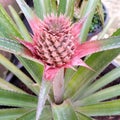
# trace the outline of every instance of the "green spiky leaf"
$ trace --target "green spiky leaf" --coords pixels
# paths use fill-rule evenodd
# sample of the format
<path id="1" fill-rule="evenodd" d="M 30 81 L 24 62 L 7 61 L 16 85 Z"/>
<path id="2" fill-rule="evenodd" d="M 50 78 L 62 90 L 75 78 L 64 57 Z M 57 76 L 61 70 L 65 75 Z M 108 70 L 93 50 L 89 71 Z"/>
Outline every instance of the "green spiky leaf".
<path id="1" fill-rule="evenodd" d="M 12 91 L 20 93 L 22 93 L 26 94 L 23 90 L 17 87 L 12 84 L 1 78 L 0 79 L 0 88 L 3 89 Z"/>
<path id="2" fill-rule="evenodd" d="M 35 12 L 36 10 L 37 16 L 39 16 L 42 20 L 44 17 L 45 16 L 52 12 L 52 9 L 54 11 L 56 9 L 55 6 L 55 2 L 54 0 L 52 4 L 50 0 L 34 0 Z M 52 8 L 53 5 L 53 9 Z"/>
<path id="3" fill-rule="evenodd" d="M 36 91 L 34 89 L 34 82 L 26 75 L 20 70 L 12 63 L 6 58 L 1 54 L 0 55 L 0 63 L 13 73 L 15 74 L 13 75 L 16 75 L 27 87 L 31 90 L 36 93 Z M 40 89 L 36 90 L 39 91 L 39 90 Z"/>
<path id="4" fill-rule="evenodd" d="M 15 120 L 22 115 L 28 112 L 30 110 L 23 108 L 12 108 L 8 109 L 0 109 L 0 120 Z"/>
<path id="5" fill-rule="evenodd" d="M 75 112 L 72 107 L 69 101 L 65 101 L 63 104 L 59 105 L 57 105 L 53 104 L 52 107 L 53 114 L 54 120 L 78 120 L 77 116 L 76 116 Z"/>
<path id="6" fill-rule="evenodd" d="M 14 20 L 18 27 L 21 34 L 25 40 L 31 42 L 32 40 L 30 35 L 27 29 L 20 18 L 15 10 L 12 6 L 9 6 L 9 8 L 13 18 L 14 18 Z"/>
<path id="7" fill-rule="evenodd" d="M 16 1 L 23 12 L 27 20 L 31 20 L 33 18 L 34 14 L 33 10 L 26 4 L 24 0 L 16 0 Z"/>
<path id="8" fill-rule="evenodd" d="M 1 4 L 0 7 L 0 27 L 1 25 L 0 30 L 0 34 L 1 32 L 2 36 L 6 36 L 8 38 L 12 38 L 10 37 L 16 36 L 21 37 L 20 33 L 18 32 L 20 31 L 18 31 L 16 26 L 12 20 L 8 15 L 7 13 L 2 6 Z"/>
<path id="9" fill-rule="evenodd" d="M 20 35 L 20 34 L 15 24 L 6 12 L 2 6 L 0 6 L 0 27 L 1 25 L 0 30 L 0 35 L 7 38 L 11 38 L 12 36 L 12 39 L 14 35 L 14 37 L 18 37 L 22 39 L 27 37 L 27 40 L 29 40 L 29 37 L 25 36 L 26 35 Z M 42 76 L 43 68 L 43 66 L 35 62 L 28 60 L 24 58 L 16 56 L 19 58 L 19 59 L 23 64 L 34 79 L 40 86 Z M 13 15 L 15 18 L 16 16 L 15 14 L 15 16 Z M 19 27 L 21 27 L 20 24 Z M 21 37 L 23 36 L 23 38 Z"/>
<path id="10" fill-rule="evenodd" d="M 17 120 L 35 120 L 35 116 L 36 110 L 30 110 L 30 111 L 16 119 Z"/>
<path id="11" fill-rule="evenodd" d="M 77 107 L 76 110 L 77 111 L 89 116 L 104 116 L 115 115 L 119 115 L 120 113 L 120 100 L 112 100 L 114 101 L 104 102 L 92 105 L 80 107 Z"/>
<path id="12" fill-rule="evenodd" d="M 80 38 L 82 42 L 86 41 L 88 32 L 89 32 L 89 29 L 92 21 L 93 15 L 94 17 L 95 10 L 98 4 L 99 0 L 88 0 L 86 7 L 84 7 L 84 16 L 87 12 L 87 15 L 89 13 L 88 17 L 85 23 L 84 24 L 80 34 Z"/>
<path id="13" fill-rule="evenodd" d="M 102 88 L 108 84 L 112 82 L 118 78 L 120 77 L 120 68 L 119 67 L 114 69 L 113 70 L 106 74 L 102 77 L 99 79 L 98 79 L 87 88 L 85 93 L 83 97 L 87 96 L 93 93 Z"/>
<path id="14" fill-rule="evenodd" d="M 4 90 L 0 89 L 0 96 L 3 96 L 1 97 L 0 98 L 0 105 L 12 106 L 21 107 L 35 108 L 37 105 L 37 97 L 30 95 L 23 94 L 15 92 Z"/>
<path id="15" fill-rule="evenodd" d="M 65 0 L 67 1 L 66 6 L 65 15 L 70 17 L 72 19 L 74 14 L 74 10 L 75 0 Z"/>
<path id="16" fill-rule="evenodd" d="M 58 11 L 58 15 L 63 14 L 65 13 L 66 9 L 67 0 L 60 0 L 59 2 Z"/>
<path id="17" fill-rule="evenodd" d="M 79 120 L 93 120 L 93 119 L 85 115 L 78 112 L 76 112 L 78 119 Z"/>
<path id="18" fill-rule="evenodd" d="M 42 112 L 44 108 L 44 106 L 46 102 L 48 95 L 50 91 L 50 89 L 52 86 L 52 82 L 51 81 L 43 80 L 42 81 L 40 91 L 38 99 L 38 102 L 36 114 L 36 120 L 39 120 L 41 116 Z"/>
<path id="19" fill-rule="evenodd" d="M 80 100 L 78 101 L 80 102 L 76 102 L 77 104 L 75 105 L 81 106 L 85 105 L 89 105 L 93 104 L 98 103 L 101 101 L 107 100 L 115 97 L 120 96 L 120 85 L 114 85 L 116 86 L 112 86 L 108 88 L 101 90 L 95 93 L 84 98 Z"/>

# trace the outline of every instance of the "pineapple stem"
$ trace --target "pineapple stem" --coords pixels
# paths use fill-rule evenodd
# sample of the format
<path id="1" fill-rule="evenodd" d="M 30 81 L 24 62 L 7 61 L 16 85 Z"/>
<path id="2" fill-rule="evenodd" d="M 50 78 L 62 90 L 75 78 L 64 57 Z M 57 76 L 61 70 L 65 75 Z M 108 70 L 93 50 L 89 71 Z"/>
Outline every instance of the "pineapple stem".
<path id="1" fill-rule="evenodd" d="M 60 69 L 53 81 L 53 87 L 54 99 L 56 104 L 61 104 L 63 101 L 64 87 L 64 68 Z"/>

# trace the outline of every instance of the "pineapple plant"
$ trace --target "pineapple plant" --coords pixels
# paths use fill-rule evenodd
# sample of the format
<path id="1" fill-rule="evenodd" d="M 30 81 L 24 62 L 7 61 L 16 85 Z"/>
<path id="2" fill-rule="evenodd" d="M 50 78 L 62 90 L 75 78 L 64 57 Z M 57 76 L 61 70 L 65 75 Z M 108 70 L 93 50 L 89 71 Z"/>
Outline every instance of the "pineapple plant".
<path id="1" fill-rule="evenodd" d="M 34 11 L 26 4 L 24 0 L 16 0 L 18 4 L 25 16 L 32 30 L 31 34 L 29 33 L 21 20 L 12 6 L 8 6 L 13 17 L 14 21 L 11 19 L 1 5 L 0 8 L 0 50 L 6 51 L 15 54 L 16 56 L 26 69 L 32 77 L 28 76 L 17 68 L 17 67 L 6 58 L 0 54 L 0 63 L 17 76 L 23 84 L 32 91 L 33 94 L 30 94 L 10 83 L 0 78 L 0 105 L 4 106 L 6 107 L 0 110 L 0 120 L 54 120 L 92 120 L 93 116 L 120 115 L 120 99 L 110 100 L 110 99 L 120 95 L 119 88 L 120 90 L 120 84 L 116 85 L 103 89 L 102 88 L 111 82 L 120 77 L 119 71 L 120 68 L 116 68 L 102 77 L 95 80 L 105 67 L 119 54 L 120 50 L 120 30 L 118 29 L 113 35 L 114 37 L 92 41 L 85 41 L 87 37 L 89 30 L 90 24 L 92 20 L 97 4 L 99 4 L 100 0 L 93 0 L 88 2 L 88 7 L 86 8 L 86 12 L 83 18 L 76 22 L 73 22 L 74 14 L 75 0 L 51 0 L 34 0 Z"/>

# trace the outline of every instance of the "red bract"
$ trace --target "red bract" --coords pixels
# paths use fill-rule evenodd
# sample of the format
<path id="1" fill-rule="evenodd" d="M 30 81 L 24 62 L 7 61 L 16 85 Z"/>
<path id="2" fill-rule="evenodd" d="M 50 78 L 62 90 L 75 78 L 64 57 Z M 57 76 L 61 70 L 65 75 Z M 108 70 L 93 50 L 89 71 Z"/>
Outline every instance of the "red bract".
<path id="1" fill-rule="evenodd" d="M 53 80 L 58 70 L 62 68 L 73 68 L 73 66 L 84 66 L 90 68 L 79 58 L 81 58 L 87 55 L 95 52 L 99 50 L 100 45 L 98 44 L 94 44 L 94 42 L 86 42 L 83 44 L 81 44 L 77 41 L 79 41 L 79 34 L 82 26 L 85 20 L 86 19 L 83 19 L 80 21 L 76 23 L 72 24 L 70 20 L 63 15 L 60 15 L 59 17 L 52 15 L 47 17 L 43 20 L 43 21 L 36 17 L 29 21 L 31 27 L 33 31 L 33 43 L 27 42 L 20 40 L 20 44 L 21 43 L 31 51 L 32 55 L 32 57 L 38 60 L 44 64 L 44 78 L 47 80 Z"/>

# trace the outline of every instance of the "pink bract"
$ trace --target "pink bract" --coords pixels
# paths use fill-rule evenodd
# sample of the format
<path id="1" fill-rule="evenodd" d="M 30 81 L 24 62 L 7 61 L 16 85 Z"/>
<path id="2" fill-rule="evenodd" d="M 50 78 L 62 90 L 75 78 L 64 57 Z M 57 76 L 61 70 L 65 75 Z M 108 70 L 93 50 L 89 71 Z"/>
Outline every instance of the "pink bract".
<path id="1" fill-rule="evenodd" d="M 79 43 L 79 35 L 84 22 L 87 19 L 82 19 L 82 20 L 76 23 L 72 24 L 72 23 L 69 18 L 65 17 L 64 15 L 60 15 L 59 17 L 52 15 L 51 16 L 45 17 L 43 21 L 36 17 L 36 16 L 31 20 L 29 22 L 31 27 L 33 31 L 33 36 L 32 34 L 33 41 L 32 43 L 23 41 L 24 40 L 19 40 L 21 44 L 28 48 L 31 53 L 33 58 L 38 60 L 44 64 L 44 79 L 49 80 L 53 80 L 55 76 L 59 69 L 64 68 L 73 68 L 75 66 L 83 66 L 89 68 L 91 68 L 83 62 L 81 58 L 87 55 L 95 52 L 99 50 L 100 46 L 99 44 L 94 44 L 94 40 L 93 42 L 86 42 L 82 44 Z"/>

